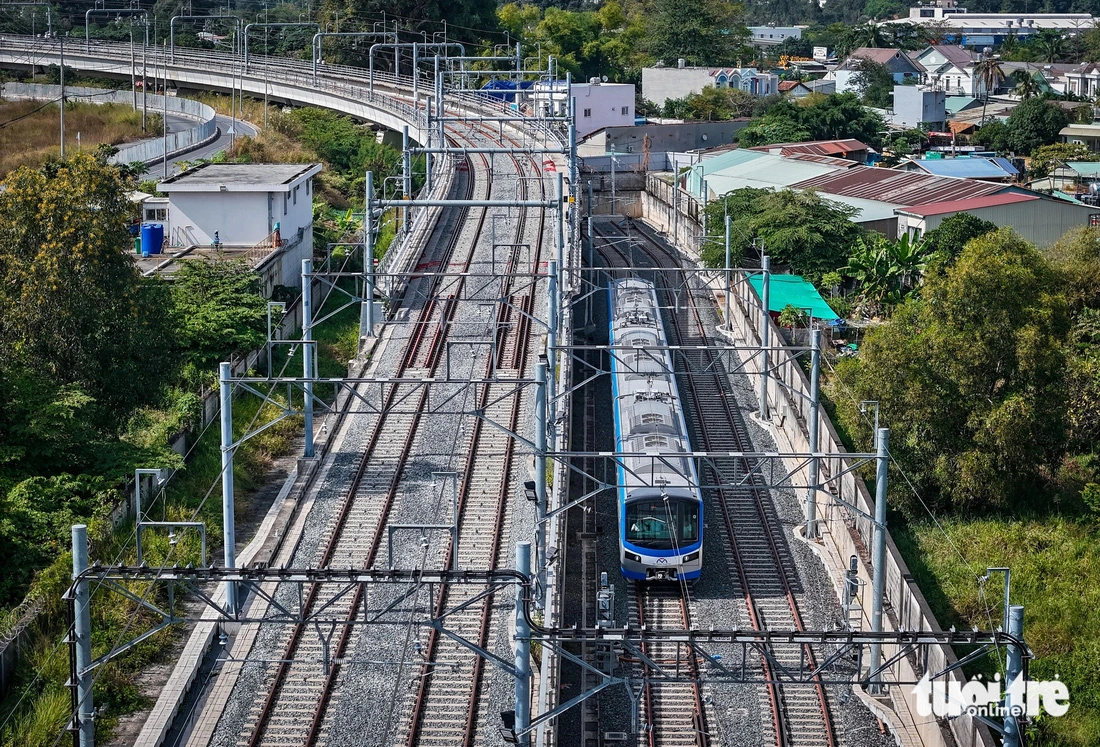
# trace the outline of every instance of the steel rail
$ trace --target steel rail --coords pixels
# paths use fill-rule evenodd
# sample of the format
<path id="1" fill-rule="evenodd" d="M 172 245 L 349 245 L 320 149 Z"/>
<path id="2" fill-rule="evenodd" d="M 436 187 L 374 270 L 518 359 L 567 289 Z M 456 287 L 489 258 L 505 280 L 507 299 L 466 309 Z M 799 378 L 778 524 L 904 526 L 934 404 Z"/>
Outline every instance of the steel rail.
<path id="1" fill-rule="evenodd" d="M 788 572 L 775 538 L 775 523 L 764 505 L 762 495 L 766 490 L 759 474 L 753 473 L 750 492 L 776 569 L 775 577 L 779 580 L 795 629 L 800 631 L 805 630 L 788 576 Z M 711 448 L 713 429 L 722 419 L 717 420 L 702 417 L 701 403 L 705 400 L 700 390 L 701 384 L 697 376 L 689 376 L 686 386 L 692 398 L 696 421 L 707 448 Z M 784 728 L 777 732 L 777 741 L 782 747 L 790 743 L 799 743 L 808 736 L 817 736 L 816 730 L 813 734 L 796 733 L 798 728 L 791 718 L 780 718 L 780 709 L 775 706 L 787 703 L 783 696 L 780 702 L 772 701 L 776 721 Z M 835 747 L 835 730 L 821 677 L 815 676 L 815 689 L 825 737 L 829 747 Z M 738 414 L 734 412 L 727 396 L 706 399 L 718 399 L 726 416 L 724 422 L 731 426 L 730 433 L 739 447 L 746 447 L 748 439 Z M 727 533 L 743 581 L 747 580 L 742 568 L 742 551 L 737 545 L 726 490 L 719 490 L 720 502 L 727 527 Z M 690 302 L 685 306 L 695 327 L 695 333 L 705 345 L 709 344 L 709 338 L 696 305 Z M 721 392 L 725 390 L 713 355 L 704 351 L 699 354 L 710 358 L 701 368 L 710 373 L 711 384 Z M 642 233 L 643 241 L 671 259 L 678 267 L 681 259 Z M 683 342 L 684 332 L 677 314 L 673 314 L 673 331 L 678 341 Z M 809 662 L 811 669 L 816 669 L 815 657 L 809 646 L 803 646 L 803 654 Z M 746 585 L 742 588 L 754 609 L 756 605 L 750 586 Z M 751 472 L 751 464 L 742 458 L 743 469 Z"/>
<path id="2" fill-rule="evenodd" d="M 505 454 L 492 456 L 493 462 L 502 464 L 489 527 L 490 546 L 484 556 L 486 567 L 494 567 L 498 561 L 511 486 L 515 440 L 508 438 L 504 444 Z M 435 727 L 426 708 L 440 673 L 426 664 L 437 659 L 442 641 L 437 629 L 431 628 L 426 647 L 426 663 L 417 688 L 409 729 L 405 743 L 410 747 L 417 745 L 426 729 Z M 505 344 L 498 344 L 496 355 L 486 360 L 487 376 L 493 373 L 507 353 L 507 341 L 512 343 L 512 362 L 517 371 L 525 363 L 530 335 L 529 321 L 524 314 L 511 333 L 507 331 L 506 323 L 511 314 L 510 305 L 502 303 L 497 313 L 495 334 L 499 343 L 503 337 Z M 480 418 L 474 423 L 470 447 L 467 453 L 459 499 L 460 524 L 466 528 L 471 522 L 471 483 L 476 470 L 480 465 L 479 448 L 484 432 L 484 421 Z M 476 741 L 479 709 L 478 705 L 483 682 L 484 660 L 475 656 L 469 678 L 469 688 L 464 711 L 467 715 L 461 738 L 463 747 L 472 747 Z M 492 594 L 467 611 L 467 616 L 477 614 L 475 643 L 483 648 L 488 645 L 491 628 Z M 518 263 L 519 253 L 527 222 L 526 210 L 521 210 L 517 224 L 517 240 L 513 245 L 504 273 L 508 285 L 502 290 L 506 299 Z M 513 397 L 507 420 L 511 429 L 517 428 L 521 409 L 521 399 L 517 392 Z M 544 231 L 545 211 L 539 211 L 540 218 L 533 262 L 537 267 Z M 450 595 L 448 588 L 442 587 L 437 595 L 434 610 L 436 615 L 442 614 Z M 484 410 L 490 403 L 490 387 L 485 387 L 480 393 L 478 407 Z M 533 309 L 533 291 L 528 291 L 520 305 L 522 310 Z M 516 179 L 522 197 L 527 189 L 525 180 Z M 518 176 L 523 175 L 519 160 L 512 155 Z M 450 542 L 461 541 L 461 533 L 459 538 L 452 538 Z M 455 549 L 449 543 L 447 553 Z M 545 192 L 545 185 L 540 181 L 540 188 Z M 464 694 L 453 694 L 461 699 Z"/>
<path id="3" fill-rule="evenodd" d="M 390 419 L 383 415 L 376 421 L 333 525 L 334 529 L 322 554 L 320 567 L 325 567 L 335 552 L 343 535 L 342 530 L 356 502 L 355 497 Z M 280 698 L 293 655 L 301 643 L 305 625 L 296 625 L 292 630 L 284 650 L 283 656 L 248 741 L 250 747 L 259 745 Z M 417 365 L 425 339 L 425 333 L 431 326 L 431 317 L 438 306 L 434 289 L 444 282 L 442 277 L 436 277 L 429 281 L 431 303 L 423 306 L 398 369 L 400 375 Z M 319 735 L 320 726 L 339 664 L 329 668 L 307 731 L 306 744 L 315 744 Z M 386 522 L 396 494 L 396 481 L 401 472 L 399 463 L 386 496 L 369 550 L 367 568 L 376 556 Z M 430 369 L 433 373 L 442 357 L 443 346 L 440 341 L 448 328 L 437 324 L 427 354 Z M 400 464 L 407 460 L 420 418 L 415 416 L 409 427 L 399 457 Z M 312 585 L 305 602 L 305 609 L 313 609 L 319 594 L 319 585 Z M 343 626 L 336 659 L 342 657 L 342 648 L 346 647 L 350 626 Z M 450 237 L 443 254 L 444 258 L 449 257 L 457 245 L 459 231 Z M 399 387 L 395 385 L 387 390 L 384 412 L 396 397 Z M 350 614 L 354 614 L 360 598 L 361 589 L 357 589 Z M 425 390 L 421 395 L 420 411 L 428 394 Z M 467 194 L 472 192 L 473 184 L 471 179 L 466 186 Z"/>

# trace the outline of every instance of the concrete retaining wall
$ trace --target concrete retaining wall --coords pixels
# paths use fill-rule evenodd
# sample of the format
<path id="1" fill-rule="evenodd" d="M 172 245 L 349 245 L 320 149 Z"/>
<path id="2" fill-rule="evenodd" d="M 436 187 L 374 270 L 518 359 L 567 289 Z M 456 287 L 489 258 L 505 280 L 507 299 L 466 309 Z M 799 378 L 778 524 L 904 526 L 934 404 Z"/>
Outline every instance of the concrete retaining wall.
<path id="1" fill-rule="evenodd" d="M 163 159 L 166 145 L 169 156 L 190 150 L 205 143 L 217 135 L 215 112 L 211 107 L 193 100 L 167 96 L 138 94 L 138 107 L 143 106 L 142 98 L 146 98 L 144 105 L 151 114 L 166 111 L 196 120 L 195 126 L 184 131 L 169 133 L 167 138 L 153 136 L 146 140 L 119 146 L 119 152 L 109 160 L 113 163 L 120 164 L 157 161 Z M 66 99 L 100 104 L 114 103 L 132 106 L 135 98 L 131 91 L 97 89 L 65 86 Z M 60 98 L 62 88 L 58 85 L 7 83 L 2 85 L 2 97 L 8 99 L 56 100 Z"/>

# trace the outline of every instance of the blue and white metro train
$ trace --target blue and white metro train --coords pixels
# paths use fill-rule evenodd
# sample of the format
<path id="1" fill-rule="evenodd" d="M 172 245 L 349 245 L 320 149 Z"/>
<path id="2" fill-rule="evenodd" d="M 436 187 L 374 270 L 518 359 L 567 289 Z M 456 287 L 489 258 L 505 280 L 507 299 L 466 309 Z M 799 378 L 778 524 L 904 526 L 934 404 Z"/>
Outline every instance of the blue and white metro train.
<path id="1" fill-rule="evenodd" d="M 685 419 L 672 364 L 667 345 L 654 286 L 648 281 L 635 278 L 611 281 L 609 292 L 610 316 L 611 372 L 616 449 L 619 454 L 617 490 L 621 570 L 625 578 L 637 580 L 690 580 L 700 577 L 702 565 L 703 506 L 693 459 L 677 455 L 690 451 Z"/>

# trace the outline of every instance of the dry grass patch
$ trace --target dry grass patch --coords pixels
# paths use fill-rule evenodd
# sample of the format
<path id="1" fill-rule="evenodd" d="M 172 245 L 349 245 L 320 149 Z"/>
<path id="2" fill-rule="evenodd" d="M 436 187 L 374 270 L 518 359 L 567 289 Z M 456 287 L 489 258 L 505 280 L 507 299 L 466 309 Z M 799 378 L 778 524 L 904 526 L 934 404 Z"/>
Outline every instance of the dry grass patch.
<path id="1" fill-rule="evenodd" d="M 57 103 L 44 105 L 43 101 L 22 101 L 0 102 L 0 123 L 10 123 L 0 129 L 0 179 L 21 166 L 40 167 L 48 160 L 60 158 L 59 108 Z M 94 104 L 71 101 L 66 108 L 65 117 L 66 149 L 77 149 L 77 133 L 81 134 L 80 147 L 88 151 L 102 144 L 117 145 L 142 139 L 149 133 L 159 133 L 161 126 L 160 116 L 150 112 L 147 118 L 147 133 L 143 133 L 141 127 L 141 112 L 121 104 Z"/>

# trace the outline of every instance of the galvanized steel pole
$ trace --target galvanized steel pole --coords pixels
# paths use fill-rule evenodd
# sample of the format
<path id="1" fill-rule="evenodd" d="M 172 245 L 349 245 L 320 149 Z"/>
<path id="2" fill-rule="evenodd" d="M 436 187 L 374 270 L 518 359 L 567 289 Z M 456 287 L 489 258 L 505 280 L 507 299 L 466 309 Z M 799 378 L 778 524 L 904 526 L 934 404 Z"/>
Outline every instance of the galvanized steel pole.
<path id="1" fill-rule="evenodd" d="M 561 300 L 560 289 L 558 285 L 558 278 L 559 268 L 556 260 L 551 260 L 548 264 L 548 315 L 547 357 L 549 366 L 547 384 L 548 415 L 551 433 L 552 444 L 556 436 L 555 426 L 557 417 L 556 404 L 558 344 L 558 327 L 560 318 Z"/>
<path id="2" fill-rule="evenodd" d="M 374 239 L 373 224 L 374 226 L 373 172 L 366 172 L 364 231 L 364 290 L 360 320 L 360 339 L 374 337 L 374 310 L 373 305 L 375 280 L 374 275 Z"/>
<path id="3" fill-rule="evenodd" d="M 1018 718 L 1014 710 L 1022 712 L 1025 706 L 1023 682 L 1017 683 L 1022 674 L 1022 660 L 1023 652 L 1019 645 L 1011 644 L 1007 647 L 1007 659 L 1004 704 L 1004 747 L 1020 747 L 1020 732 Z M 1008 610 L 1007 633 L 1022 640 L 1023 632 L 1024 605 L 1011 605 Z"/>
<path id="4" fill-rule="evenodd" d="M 303 410 L 305 443 L 304 454 L 305 458 L 314 458 L 313 405 L 313 386 L 312 381 L 315 376 L 314 365 L 315 347 L 312 343 L 313 307 L 312 300 L 312 260 L 306 258 L 302 263 L 303 349 L 303 377 L 305 381 L 303 385 L 304 397 Z"/>
<path id="5" fill-rule="evenodd" d="M 875 513 L 873 537 L 872 578 L 872 605 L 871 624 L 872 632 L 878 633 L 882 632 L 882 619 L 884 606 L 886 507 L 888 464 L 888 447 L 889 429 L 881 428 L 877 435 L 877 458 Z M 882 658 L 882 643 L 876 642 L 871 645 L 870 654 L 870 672 L 872 673 L 879 668 Z M 875 676 L 870 685 L 869 691 L 873 694 L 880 694 L 882 690 L 881 676 Z"/>
<path id="6" fill-rule="evenodd" d="M 725 235 L 724 239 L 725 257 L 725 318 L 727 330 L 732 333 L 733 329 L 731 311 L 732 313 L 732 300 L 731 302 L 732 288 L 731 249 L 731 216 L 725 215 Z"/>
<path id="7" fill-rule="evenodd" d="M 234 451 L 233 438 L 231 364 L 223 361 L 219 366 L 221 449 L 222 475 L 224 566 L 228 569 L 235 568 L 235 520 L 233 463 Z M 234 582 L 226 581 L 226 608 L 235 616 L 239 611 L 237 600 L 237 588 Z"/>
<path id="8" fill-rule="evenodd" d="M 767 398 L 769 373 L 770 319 L 770 258 L 765 255 L 761 257 L 762 276 L 760 333 L 761 347 L 761 372 L 759 394 L 759 418 L 763 421 L 770 420 L 769 409 Z"/>
<path id="9" fill-rule="evenodd" d="M 517 734 L 527 729 L 530 722 L 531 682 L 530 657 L 530 640 L 531 630 L 524 613 L 523 584 L 517 579 L 516 586 L 515 615 L 515 718 L 514 730 Z M 531 543 L 519 542 L 516 548 L 516 561 L 517 571 L 529 578 L 531 574 Z M 519 738 L 519 745 L 530 745 L 530 735 L 526 734 Z"/>
<path id="10" fill-rule="evenodd" d="M 558 217 L 556 231 L 556 252 L 558 289 L 563 292 L 565 288 L 564 278 L 565 268 L 565 236 L 566 208 L 564 188 L 564 174 L 557 172 L 556 189 L 557 209 Z"/>
<path id="11" fill-rule="evenodd" d="M 819 448 L 819 407 L 820 403 L 819 390 L 821 330 L 813 330 L 811 336 L 811 368 L 810 391 L 810 407 L 808 421 L 809 451 L 815 455 L 810 457 L 809 470 L 809 486 L 807 492 L 807 513 L 806 538 L 812 540 L 818 538 L 817 521 L 817 495 L 820 467 L 819 458 L 816 454 Z"/>
<path id="12" fill-rule="evenodd" d="M 547 391 L 548 385 L 548 360 L 546 356 L 539 356 L 535 376 L 535 443 L 536 529 L 535 533 L 536 539 L 538 574 L 537 602 L 541 608 L 545 599 L 545 576 L 547 537 L 546 515 L 548 498 L 547 461 L 547 436 L 549 424 Z"/>
<path id="13" fill-rule="evenodd" d="M 74 623 L 73 634 L 75 646 L 75 665 L 76 711 L 74 715 L 79 747 L 94 747 L 94 712 L 91 674 L 88 670 L 92 663 L 90 592 L 87 580 L 79 578 L 88 569 L 88 554 L 87 525 L 80 524 L 72 526 L 73 576 L 74 584 Z"/>
<path id="14" fill-rule="evenodd" d="M 402 190 L 403 196 L 406 201 L 412 199 L 411 160 L 409 148 L 409 129 L 406 124 L 402 129 Z M 409 231 L 409 218 L 410 212 L 408 206 L 402 208 L 402 231 L 407 235 Z"/>

